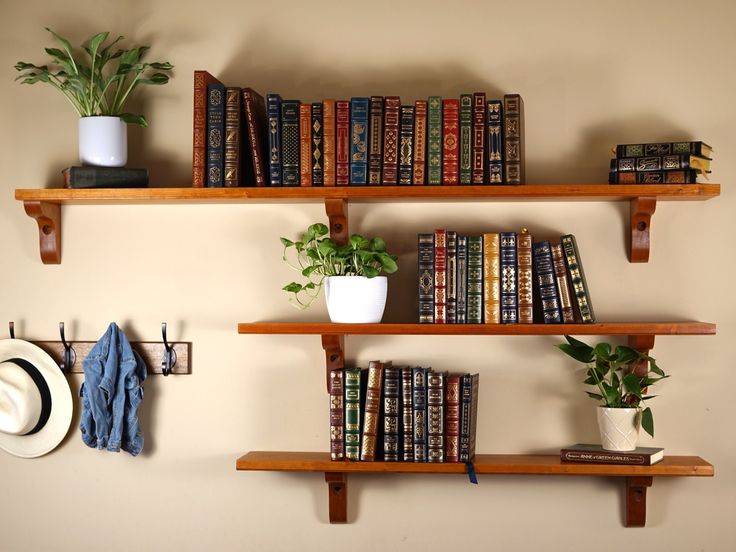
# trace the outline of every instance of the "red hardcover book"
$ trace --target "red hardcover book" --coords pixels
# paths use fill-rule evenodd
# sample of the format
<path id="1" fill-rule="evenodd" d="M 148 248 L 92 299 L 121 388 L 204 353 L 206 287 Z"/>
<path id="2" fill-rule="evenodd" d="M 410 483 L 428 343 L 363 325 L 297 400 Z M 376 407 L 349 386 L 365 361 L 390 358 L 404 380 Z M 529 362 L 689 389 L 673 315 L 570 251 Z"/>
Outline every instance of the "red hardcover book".
<path id="1" fill-rule="evenodd" d="M 349 185 L 350 141 L 350 101 L 344 100 L 336 101 L 336 185 Z"/>
<path id="2" fill-rule="evenodd" d="M 415 100 L 414 149 L 413 185 L 424 185 L 426 173 L 426 154 L 427 132 L 427 112 L 428 104 L 427 100 Z"/>
<path id="3" fill-rule="evenodd" d="M 193 150 L 192 173 L 192 187 L 204 187 L 206 179 L 206 167 L 207 163 L 206 148 L 207 91 L 207 84 L 220 84 L 219 80 L 214 77 L 206 71 L 202 70 L 194 70 L 193 116 Z"/>
<path id="4" fill-rule="evenodd" d="M 323 103 L 323 178 L 324 186 L 335 186 L 336 182 L 336 159 L 335 155 L 336 147 L 336 103 L 334 99 L 325 99 Z"/>
<path id="5" fill-rule="evenodd" d="M 268 129 L 266 117 L 266 110 L 264 98 L 257 92 L 251 88 L 244 88 L 242 91 L 245 115 L 245 125 L 244 130 L 247 134 L 247 140 L 250 146 L 250 155 L 256 186 L 261 187 L 266 186 L 269 170 L 265 156 L 268 151 Z M 243 151 L 245 156 L 246 147 Z"/>
<path id="6" fill-rule="evenodd" d="M 388 96 L 385 98 L 384 111 L 384 137 L 383 166 L 382 185 L 397 185 L 398 181 L 398 168 L 400 129 L 400 117 L 401 101 L 399 97 L 393 96 Z"/>
<path id="7" fill-rule="evenodd" d="M 486 183 L 485 176 L 485 155 L 486 113 L 486 98 L 485 93 L 477 92 L 473 94 L 473 115 L 472 138 L 472 184 L 477 185 Z"/>
<path id="8" fill-rule="evenodd" d="M 460 375 L 454 374 L 449 374 L 446 380 L 445 421 L 445 430 L 446 434 L 445 449 L 445 462 L 459 462 L 460 419 Z"/>
<path id="9" fill-rule="evenodd" d="M 443 154 L 442 163 L 442 180 L 444 185 L 459 185 L 459 99 L 443 99 L 443 105 L 442 114 L 443 118 L 442 149 Z"/>
<path id="10" fill-rule="evenodd" d="M 300 106 L 299 132 L 300 140 L 300 186 L 312 186 L 311 155 L 311 104 L 303 102 Z"/>
<path id="11" fill-rule="evenodd" d="M 447 231 L 443 229 L 439 229 L 434 231 L 434 249 L 435 255 L 434 278 L 434 290 L 435 294 L 434 309 L 434 323 L 438 324 L 442 324 L 446 323 L 446 261 L 447 257 L 446 238 Z"/>
<path id="12" fill-rule="evenodd" d="M 330 370 L 330 444 L 331 460 L 336 461 L 344 459 L 344 408 L 343 403 L 344 381 L 344 374 L 343 370 Z"/>

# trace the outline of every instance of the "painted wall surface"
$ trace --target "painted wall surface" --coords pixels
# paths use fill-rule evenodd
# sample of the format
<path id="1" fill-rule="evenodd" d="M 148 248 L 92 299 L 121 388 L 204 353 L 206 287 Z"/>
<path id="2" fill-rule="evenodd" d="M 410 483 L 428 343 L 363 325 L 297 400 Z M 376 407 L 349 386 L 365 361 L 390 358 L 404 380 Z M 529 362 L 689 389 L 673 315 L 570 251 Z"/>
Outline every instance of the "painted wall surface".
<path id="1" fill-rule="evenodd" d="M 732 293 L 735 159 L 736 4 L 728 1 L 561 2 L 273 1 L 4 1 L 0 3 L 0 162 L 5 176 L 0 184 L 0 325 L 14 319 L 20 338 L 54 340 L 58 321 L 66 321 L 68 339 L 97 340 L 111 321 L 118 321 L 132 339 L 158 340 L 161 320 L 169 323 L 169 339 L 193 342 L 193 374 L 148 380 L 141 416 L 147 445 L 139 458 L 88 449 L 80 440 L 77 411 L 68 437 L 51 455 L 25 461 L 0 452 L 0 549 L 5 551 L 146 550 L 550 550 L 618 550 L 632 542 L 641 550 L 720 551 L 736 550 L 736 442 L 730 423 L 736 416 L 732 387 L 736 302 Z M 648 265 L 627 262 L 628 205 L 623 202 L 449 202 L 356 204 L 350 207 L 350 230 L 384 237 L 399 257 L 400 272 L 391 277 L 386 321 L 414 320 L 416 234 L 443 227 L 467 233 L 528 228 L 538 238 L 577 235 L 598 319 L 602 321 L 702 320 L 719 324 L 717 337 L 658 337 L 653 354 L 672 377 L 658 387 L 655 401 L 656 439 L 642 438 L 642 445 L 663 446 L 670 454 L 699 455 L 716 465 L 716 478 L 657 479 L 649 492 L 647 528 L 624 529 L 621 482 L 592 478 L 484 476 L 476 487 L 460 477 L 390 475 L 350 477 L 349 525 L 328 525 L 326 484 L 320 474 L 236 473 L 234 460 L 248 450 L 326 450 L 329 438 L 322 349 L 316 336 L 240 336 L 235 329 L 238 321 L 326 321 L 324 305 L 297 313 L 280 289 L 293 275 L 281 261 L 280 235 L 293 238 L 311 222 L 327 220 L 321 204 L 119 205 L 63 207 L 63 264 L 41 265 L 36 226 L 13 196 L 15 188 L 59 187 L 62 169 L 76 162 L 77 117 L 61 95 L 45 86 L 19 86 L 12 66 L 19 60 L 41 63 L 52 43 L 46 25 L 78 43 L 103 29 L 126 36 L 129 44 L 151 44 L 150 59 L 174 62 L 176 75 L 166 87 L 144 89 L 130 107 L 147 115 L 150 129 L 130 128 L 130 167 L 149 167 L 153 186 L 190 185 L 193 70 L 206 68 L 226 83 L 310 101 L 365 95 L 400 95 L 405 102 L 431 95 L 450 97 L 483 89 L 490 97 L 518 91 L 525 99 L 528 183 L 604 183 L 611 147 L 617 143 L 702 138 L 715 147 L 712 180 L 723 185 L 722 197 L 706 202 L 660 202 L 652 221 L 653 250 Z M 362 366 L 376 358 L 482 374 L 477 450 L 487 453 L 554 453 L 566 444 L 597 441 L 593 402 L 583 394 L 581 369 L 554 349 L 555 337 L 385 337 L 349 337 L 347 359 Z M 75 394 L 83 381 L 79 375 L 68 378 Z"/>

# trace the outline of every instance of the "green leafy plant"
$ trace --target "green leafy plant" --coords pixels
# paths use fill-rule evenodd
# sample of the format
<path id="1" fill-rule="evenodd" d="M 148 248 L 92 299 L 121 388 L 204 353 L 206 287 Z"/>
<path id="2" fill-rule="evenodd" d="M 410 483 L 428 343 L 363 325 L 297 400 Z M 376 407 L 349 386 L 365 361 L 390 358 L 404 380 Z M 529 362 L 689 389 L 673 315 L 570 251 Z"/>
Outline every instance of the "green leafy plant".
<path id="1" fill-rule="evenodd" d="M 148 124 L 145 117 L 121 111 L 135 89 L 142 85 L 162 85 L 168 83 L 169 77 L 166 73 L 175 67 L 168 62 L 141 62 L 144 55 L 149 49 L 148 45 L 128 49 L 112 48 L 125 37 L 120 36 L 103 47 L 110 33 L 106 32 L 96 34 L 81 46 L 85 54 L 75 53 L 69 40 L 47 28 L 62 48 L 44 48 L 52 59 L 51 65 L 36 65 L 22 61 L 15 64 L 15 69 L 23 73 L 17 79 L 23 84 L 48 83 L 63 94 L 81 117 L 98 116 L 117 116 L 127 123 L 133 123 L 146 127 Z"/>
<path id="2" fill-rule="evenodd" d="M 386 252 L 386 242 L 378 237 L 370 239 L 358 234 L 352 234 L 346 245 L 339 245 L 328 236 L 328 227 L 320 222 L 309 226 L 299 241 L 292 241 L 283 237 L 279 238 L 284 248 L 282 259 L 292 268 L 308 280 L 303 284 L 292 282 L 283 287 L 284 291 L 294 295 L 289 300 L 297 307 L 303 309 L 308 307 L 319 294 L 325 277 L 332 276 L 364 276 L 370 278 L 377 276 L 382 272 L 389 274 L 397 271 L 397 257 Z"/>
<path id="3" fill-rule="evenodd" d="M 668 376 L 657 365 L 655 359 L 635 349 L 625 346 L 617 346 L 612 350 L 610 343 L 602 342 L 593 347 L 566 335 L 567 343 L 556 345 L 564 352 L 579 362 L 587 364 L 586 378 L 583 383 L 597 387 L 597 392 L 586 392 L 590 397 L 600 402 L 601 406 L 612 408 L 638 408 L 641 412 L 641 428 L 654 437 L 654 426 L 652 413 L 649 407 L 642 408 L 645 401 L 656 395 L 645 395 L 647 388 Z"/>

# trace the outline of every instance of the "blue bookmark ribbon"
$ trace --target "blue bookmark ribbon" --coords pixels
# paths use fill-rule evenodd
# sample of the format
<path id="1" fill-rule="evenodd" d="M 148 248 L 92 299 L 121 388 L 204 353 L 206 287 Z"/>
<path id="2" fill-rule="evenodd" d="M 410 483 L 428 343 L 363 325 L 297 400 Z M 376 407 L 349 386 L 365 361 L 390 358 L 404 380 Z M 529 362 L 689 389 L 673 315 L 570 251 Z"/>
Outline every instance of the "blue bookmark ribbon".
<path id="1" fill-rule="evenodd" d="M 466 468 L 466 472 L 468 476 L 469 482 L 477 485 L 478 483 L 477 477 L 474 466 L 472 462 L 466 462 L 465 464 Z"/>

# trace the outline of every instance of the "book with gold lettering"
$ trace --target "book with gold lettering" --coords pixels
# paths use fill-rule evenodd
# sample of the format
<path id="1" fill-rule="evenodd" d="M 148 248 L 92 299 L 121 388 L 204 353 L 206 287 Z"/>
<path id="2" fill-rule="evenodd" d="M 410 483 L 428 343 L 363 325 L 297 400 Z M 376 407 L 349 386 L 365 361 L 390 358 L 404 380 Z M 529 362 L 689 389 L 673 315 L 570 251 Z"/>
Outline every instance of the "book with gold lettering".
<path id="1" fill-rule="evenodd" d="M 619 158 L 656 156 L 690 154 L 705 157 L 710 159 L 712 156 L 712 147 L 701 141 L 685 141 L 683 142 L 668 142 L 652 143 L 630 144 L 620 144 L 616 146 L 614 154 Z"/>
<path id="2" fill-rule="evenodd" d="M 504 184 L 503 161 L 504 149 L 502 131 L 503 109 L 503 103 L 499 100 L 487 100 L 487 139 L 488 145 L 487 149 L 488 163 L 488 180 L 490 184 Z"/>
<path id="3" fill-rule="evenodd" d="M 424 185 L 426 178 L 426 155 L 427 133 L 427 116 L 428 102 L 425 100 L 415 100 L 415 107 L 414 145 L 414 161 L 412 181 L 414 185 Z"/>
<path id="4" fill-rule="evenodd" d="M 459 131 L 459 183 L 462 185 L 470 185 L 472 182 L 472 144 L 473 106 L 473 98 L 471 94 L 462 94 L 460 98 Z"/>
<path id="5" fill-rule="evenodd" d="M 242 147 L 243 143 L 241 133 L 242 125 L 241 90 L 237 87 L 225 87 L 224 156 L 224 169 L 223 182 L 225 187 L 237 187 L 244 184 Z"/>
<path id="6" fill-rule="evenodd" d="M 400 368 L 401 386 L 401 396 L 402 432 L 400 436 L 402 445 L 401 456 L 401 460 L 410 462 L 414 460 L 414 438 L 413 423 L 414 418 L 413 405 L 412 370 L 412 366 L 404 366 Z"/>
<path id="7" fill-rule="evenodd" d="M 337 186 L 344 185 L 348 185 L 350 180 L 350 101 L 344 100 L 340 100 L 336 102 L 336 181 Z"/>
<path id="8" fill-rule="evenodd" d="M 381 397 L 383 374 L 383 363 L 379 361 L 369 361 L 366 393 L 363 428 L 361 440 L 361 452 L 360 457 L 361 461 L 376 461 L 376 453 L 378 429 L 379 417 L 381 409 Z"/>
<path id="9" fill-rule="evenodd" d="M 483 235 L 483 272 L 484 276 L 483 281 L 483 319 L 486 324 L 499 324 L 501 321 L 500 300 L 500 284 L 501 280 L 500 267 L 500 238 L 498 233 L 488 233 Z"/>
<path id="10" fill-rule="evenodd" d="M 220 81 L 206 71 L 202 70 L 194 70 L 193 103 L 193 149 L 192 172 L 192 187 L 205 187 L 207 178 L 206 174 L 207 170 L 207 88 L 208 84 L 221 84 Z"/>
<path id="11" fill-rule="evenodd" d="M 542 315 L 544 324 L 563 322 L 560 307 L 560 302 L 555 275 L 550 241 L 545 241 L 534 243 L 532 247 L 533 251 L 534 267 L 537 282 L 537 289 L 540 299 L 540 308 Z"/>
<path id="12" fill-rule="evenodd" d="M 323 102 L 323 145 L 324 171 L 323 176 L 324 182 L 324 186 L 335 186 L 336 182 L 336 107 L 334 99 L 325 99 Z"/>
<path id="13" fill-rule="evenodd" d="M 446 275 L 445 279 L 446 289 L 446 323 L 451 324 L 457 323 L 457 237 L 457 232 L 448 230 L 446 233 Z"/>
<path id="14" fill-rule="evenodd" d="M 321 102 L 316 102 L 311 104 L 311 162 L 312 182 L 313 186 L 324 186 L 323 167 L 323 106 Z"/>
<path id="15" fill-rule="evenodd" d="M 401 106 L 400 131 L 399 158 L 398 173 L 398 185 L 411 185 L 414 160 L 413 152 L 414 146 L 413 142 L 414 136 L 414 117 L 415 119 L 414 105 Z"/>
<path id="16" fill-rule="evenodd" d="M 302 103 L 299 107 L 299 131 L 300 157 L 299 186 L 312 187 L 312 182 L 311 129 L 311 104 L 307 103 Z"/>
<path id="17" fill-rule="evenodd" d="M 594 323 L 595 319 L 588 284 L 585 276 L 578 246 L 574 235 L 570 234 L 561 237 L 561 241 L 568 270 L 570 275 L 573 299 L 573 304 L 580 316 L 582 323 Z"/>
<path id="18" fill-rule="evenodd" d="M 534 321 L 533 310 L 533 274 L 532 251 L 532 237 L 524 227 L 517 237 L 518 282 L 518 322 L 524 324 L 532 324 Z"/>
<path id="19" fill-rule="evenodd" d="M 461 324 L 467 323 L 467 297 L 468 263 L 467 259 L 468 251 L 468 237 L 457 235 L 456 288 L 456 323 Z"/>
<path id="20" fill-rule="evenodd" d="M 503 101 L 503 145 L 504 149 L 503 172 L 505 184 L 516 185 L 525 185 L 525 141 L 524 118 L 524 106 L 522 97 L 518 94 L 505 94 Z"/>
<path id="21" fill-rule="evenodd" d="M 442 133 L 443 120 L 442 109 L 442 98 L 438 96 L 432 96 L 428 98 L 427 159 L 427 183 L 430 185 L 442 185 L 442 154 L 443 150 Z"/>
<path id="22" fill-rule="evenodd" d="M 459 119 L 460 105 L 458 99 L 443 99 L 442 104 L 442 184 L 447 185 L 459 185 Z"/>
<path id="23" fill-rule="evenodd" d="M 282 153 L 281 130 L 281 109 L 282 99 L 280 95 L 276 94 L 267 94 L 266 101 L 268 125 L 269 170 L 269 180 L 270 186 L 282 186 L 283 177 L 282 172 Z"/>
<path id="24" fill-rule="evenodd" d="M 572 291 L 570 285 L 565 258 L 561 244 L 552 244 L 551 247 L 555 277 L 560 299 L 560 306 L 563 323 L 575 323 L 574 311 L 572 301 Z"/>
<path id="25" fill-rule="evenodd" d="M 383 144 L 384 133 L 383 130 L 384 108 L 382 96 L 370 96 L 369 140 L 368 185 L 380 185 L 382 182 L 382 170 Z"/>
<path id="26" fill-rule="evenodd" d="M 224 151 L 225 129 L 225 86 L 219 83 L 209 83 L 207 87 L 207 160 L 206 187 L 224 187 Z"/>
<path id="27" fill-rule="evenodd" d="M 467 324 L 479 324 L 483 323 L 484 302 L 483 299 L 484 277 L 483 266 L 483 236 L 468 236 L 467 240 L 468 244 L 467 303 Z"/>
<path id="28" fill-rule="evenodd" d="M 702 173 L 706 173 L 710 171 L 710 164 L 711 160 L 705 157 L 688 154 L 623 158 L 611 159 L 610 166 L 610 172 L 647 171 L 656 171 L 679 170 L 689 169 L 698 171 Z"/>
<path id="29" fill-rule="evenodd" d="M 331 460 L 335 461 L 344 460 L 344 387 L 343 382 L 344 374 L 344 370 L 330 370 L 330 448 Z"/>
<path id="30" fill-rule="evenodd" d="M 400 119 L 401 101 L 399 97 L 395 96 L 388 96 L 385 98 L 384 111 L 384 126 L 382 181 L 382 185 L 397 185 L 398 181 L 398 167 L 400 135 Z"/>
<path id="31" fill-rule="evenodd" d="M 440 463 L 445 461 L 444 454 L 445 445 L 444 441 L 445 431 L 445 394 L 446 372 L 429 372 L 427 376 L 427 462 Z"/>
<path id="32" fill-rule="evenodd" d="M 500 250 L 500 309 L 501 323 L 509 324 L 518 322 L 517 301 L 517 250 L 516 241 L 517 237 L 515 232 L 503 232 L 499 234 Z"/>
<path id="33" fill-rule="evenodd" d="M 446 312 L 447 300 L 447 282 L 446 278 L 447 248 L 447 232 L 443 229 L 439 229 L 434 231 L 434 323 L 439 324 L 447 323 L 447 316 Z"/>
<path id="34" fill-rule="evenodd" d="M 245 125 L 243 130 L 246 134 L 242 142 L 249 144 L 249 155 L 245 154 L 246 149 L 243 150 L 247 163 L 251 164 L 255 185 L 261 187 L 267 185 L 269 177 L 266 159 L 266 153 L 268 149 L 268 128 L 265 102 L 263 97 L 253 89 L 247 87 L 242 89 L 242 102 L 244 107 Z"/>
<path id="35" fill-rule="evenodd" d="M 344 405 L 345 410 L 344 417 L 344 435 L 345 441 L 344 454 L 346 459 L 355 461 L 360 460 L 361 428 L 361 412 L 360 407 L 361 385 L 361 368 L 344 369 L 344 388 L 345 392 Z"/>
<path id="36" fill-rule="evenodd" d="M 609 184 L 657 184 L 680 183 L 696 183 L 699 171 L 689 170 L 672 170 L 650 171 L 631 171 L 621 172 L 615 171 L 609 172 Z"/>
<path id="37" fill-rule="evenodd" d="M 445 445 L 445 462 L 459 462 L 460 436 L 460 386 L 461 376 L 457 374 L 449 374 L 446 378 L 445 413 L 445 430 L 446 434 Z"/>
<path id="38" fill-rule="evenodd" d="M 383 417 L 383 460 L 388 461 L 398 461 L 402 458 L 400 453 L 402 444 L 400 439 L 401 419 L 402 413 L 400 409 L 400 368 L 385 363 L 384 370 Z"/>
<path id="39" fill-rule="evenodd" d="M 477 185 L 481 185 L 486 183 L 486 151 L 486 112 L 487 110 L 485 93 L 479 92 L 473 93 L 473 103 L 472 152 L 472 184 Z"/>
<path id="40" fill-rule="evenodd" d="M 464 374 L 461 379 L 461 399 L 460 422 L 460 445 L 459 462 L 471 462 L 475 455 L 478 401 L 479 381 L 479 374 Z"/>
<path id="41" fill-rule="evenodd" d="M 420 233 L 418 236 L 418 309 L 419 323 L 434 323 L 434 233 Z"/>
<path id="42" fill-rule="evenodd" d="M 282 153 L 282 186 L 299 186 L 300 182 L 300 100 L 283 100 L 281 104 L 281 131 Z"/>
<path id="43" fill-rule="evenodd" d="M 350 132 L 350 185 L 366 185 L 368 173 L 368 144 L 369 138 L 368 134 L 369 112 L 369 107 L 370 99 L 366 97 L 355 97 L 351 99 Z"/>
<path id="44" fill-rule="evenodd" d="M 413 424 L 413 445 L 414 449 L 413 462 L 427 462 L 427 377 L 432 368 L 418 367 L 413 367 L 412 372 Z"/>

